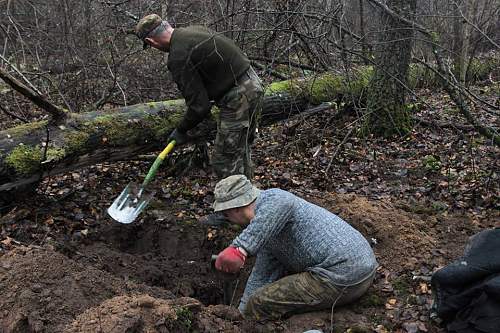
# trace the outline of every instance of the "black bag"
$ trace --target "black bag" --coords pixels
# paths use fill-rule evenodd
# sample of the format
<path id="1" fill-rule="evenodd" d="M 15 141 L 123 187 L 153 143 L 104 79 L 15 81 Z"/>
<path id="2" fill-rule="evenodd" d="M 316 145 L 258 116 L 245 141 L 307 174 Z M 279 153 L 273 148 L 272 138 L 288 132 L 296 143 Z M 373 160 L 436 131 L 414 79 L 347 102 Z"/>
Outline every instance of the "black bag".
<path id="1" fill-rule="evenodd" d="M 500 228 L 485 230 L 473 236 L 467 245 L 464 256 L 433 274 L 431 284 L 434 296 L 433 310 L 444 322 L 449 332 L 464 333 L 475 332 L 500 333 Z"/>

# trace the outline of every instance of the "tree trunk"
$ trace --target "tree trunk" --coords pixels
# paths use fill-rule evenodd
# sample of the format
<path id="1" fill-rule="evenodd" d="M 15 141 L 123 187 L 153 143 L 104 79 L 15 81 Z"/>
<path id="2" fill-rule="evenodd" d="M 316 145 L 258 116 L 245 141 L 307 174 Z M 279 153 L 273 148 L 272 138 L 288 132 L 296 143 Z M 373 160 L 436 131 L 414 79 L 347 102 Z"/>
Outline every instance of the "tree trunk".
<path id="1" fill-rule="evenodd" d="M 462 84 L 466 83 L 467 63 L 469 52 L 471 27 L 470 27 L 466 20 L 471 12 L 471 9 L 474 5 L 473 1 L 462 1 L 464 0 L 455 2 L 454 14 L 455 16 L 453 27 L 454 34 L 453 39 L 453 63 L 454 71 L 458 79 Z"/>
<path id="2" fill-rule="evenodd" d="M 408 75 L 411 56 L 413 29 L 402 22 L 383 12 L 381 21 L 384 28 L 381 33 L 377 47 L 375 72 L 370 84 L 367 103 L 367 114 L 365 124 L 365 131 L 378 136 L 391 136 L 395 134 L 402 135 L 408 132 L 411 128 L 411 116 L 405 105 L 405 98 L 408 85 Z M 407 1 L 403 0 L 388 0 L 388 6 L 403 16 L 412 16 L 415 12 L 416 0 Z"/>
<path id="3" fill-rule="evenodd" d="M 365 65 L 369 65 L 369 52 L 368 52 L 366 36 L 365 31 L 365 17 L 364 4 L 364 0 L 359 0 L 359 13 L 360 35 L 362 39 L 360 41 L 362 48 L 363 61 Z"/>

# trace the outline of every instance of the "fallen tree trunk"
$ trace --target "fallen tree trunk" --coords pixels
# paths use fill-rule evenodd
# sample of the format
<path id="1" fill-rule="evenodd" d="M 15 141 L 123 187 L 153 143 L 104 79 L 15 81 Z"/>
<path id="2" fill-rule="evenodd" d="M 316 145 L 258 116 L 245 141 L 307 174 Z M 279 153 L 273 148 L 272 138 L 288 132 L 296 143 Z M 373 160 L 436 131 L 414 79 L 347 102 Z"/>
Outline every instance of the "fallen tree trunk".
<path id="1" fill-rule="evenodd" d="M 105 161 L 125 160 L 140 154 L 160 148 L 165 144 L 169 133 L 177 124 L 185 111 L 184 100 L 167 101 L 135 105 L 114 110 L 110 112 L 93 112 L 81 114 L 69 114 L 62 122 L 51 124 L 45 121 L 31 123 L 0 131 L 0 192 L 15 190 L 30 184 L 36 183 L 42 178 Z M 268 124 L 304 109 L 307 103 L 306 99 L 286 93 L 266 97 L 263 112 L 263 123 Z M 215 134 L 216 124 L 213 116 L 200 126 L 199 136 L 211 137 Z"/>
<path id="2" fill-rule="evenodd" d="M 166 138 L 182 118 L 186 107 L 183 99 L 169 101 L 146 103 L 107 111 L 78 114 L 68 113 L 56 123 L 46 121 L 29 123 L 5 130 L 0 132 L 0 193 L 8 191 L 18 191 L 24 187 L 36 183 L 42 178 L 101 162 L 123 160 L 160 148 L 166 144 Z M 274 83 L 268 87 L 264 101 L 261 120 L 263 126 L 288 117 L 303 110 L 310 104 L 315 105 L 351 95 L 358 99 L 368 82 L 372 70 L 364 68 L 348 80 L 341 76 L 329 73 L 306 80 L 292 80 Z M 211 137 L 216 133 L 215 117 L 218 110 L 214 108 L 211 118 L 203 122 L 196 136 Z"/>
<path id="3" fill-rule="evenodd" d="M 112 110 L 79 114 L 67 113 L 57 123 L 45 121 L 31 123 L 0 131 L 0 192 L 4 198 L 6 193 L 32 186 L 45 177 L 76 169 L 101 162 L 123 160 L 161 148 L 171 130 L 177 125 L 185 111 L 185 105 L 183 99 L 134 105 Z M 348 77 L 338 74 L 328 73 L 303 80 L 289 80 L 272 84 L 268 87 L 264 101 L 261 123 L 264 126 L 304 110 L 307 106 L 344 99 L 350 102 L 361 100 L 373 71 L 371 67 L 363 67 L 352 72 Z M 215 122 L 213 117 L 201 125 L 199 136 L 211 137 L 215 134 Z M 421 85 L 420 76 L 422 67 L 410 68 L 410 87 Z M 214 109 L 212 113 L 216 114 L 218 110 Z"/>

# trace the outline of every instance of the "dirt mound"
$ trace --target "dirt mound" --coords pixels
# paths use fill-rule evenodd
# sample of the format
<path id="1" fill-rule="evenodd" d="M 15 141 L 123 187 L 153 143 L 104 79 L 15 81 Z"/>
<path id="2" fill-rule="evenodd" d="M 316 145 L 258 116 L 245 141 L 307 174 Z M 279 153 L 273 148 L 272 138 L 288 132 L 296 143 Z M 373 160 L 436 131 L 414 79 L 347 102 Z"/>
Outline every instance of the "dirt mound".
<path id="1" fill-rule="evenodd" d="M 320 198 L 308 198 L 340 216 L 362 233 L 372 244 L 380 264 L 394 272 L 399 272 L 405 269 L 413 269 L 416 264 L 431 255 L 436 243 L 433 227 L 435 220 L 424 221 L 420 216 L 406 212 L 385 201 L 370 201 L 364 197 L 352 194 L 330 194 Z"/>
<path id="2" fill-rule="evenodd" d="M 66 328 L 65 332 L 72 333 L 114 332 L 118 333 L 123 332 L 187 332 L 193 329 L 193 324 L 194 315 L 201 309 L 201 303 L 195 299 L 189 298 L 181 298 L 173 300 L 166 300 L 154 298 L 148 295 L 140 295 L 136 296 L 118 296 L 108 300 L 96 307 L 90 308 L 76 318 L 71 325 Z"/>
<path id="3" fill-rule="evenodd" d="M 171 293 L 163 289 L 146 286 L 129 281 L 125 281 L 105 272 L 75 261 L 49 248 L 29 247 L 20 247 L 9 252 L 0 258 L 0 324 L 0 332 L 58 332 L 84 310 L 97 305 L 107 299 L 118 295 L 147 294 L 166 299 L 174 297 Z"/>
<path id="4" fill-rule="evenodd" d="M 244 322 L 241 316 L 236 308 L 223 305 L 216 305 L 205 307 L 196 299 L 185 297 L 170 300 L 158 299 L 145 294 L 135 296 L 119 296 L 108 300 L 96 307 L 87 310 L 79 316 L 66 328 L 65 332 L 70 333 L 117 332 L 191 332 L 195 331 L 208 333 L 213 332 L 255 332 L 254 322 Z M 267 324 L 267 332 L 274 332 L 275 324 Z M 240 328 L 237 324 L 242 324 Z"/>
<path id="5" fill-rule="evenodd" d="M 423 320 L 418 314 L 427 312 L 431 296 L 427 291 L 429 285 L 411 279 L 420 266 L 427 266 L 426 277 L 444 260 L 442 255 L 449 239 L 459 239 L 456 249 L 471 231 L 451 219 L 449 225 L 433 216 L 411 214 L 383 200 L 372 201 L 360 196 L 314 192 L 299 195 L 326 208 L 342 217 L 360 231 L 371 241 L 379 262 L 384 269 L 378 272 L 374 285 L 363 299 L 351 306 L 335 310 L 333 315 L 328 311 L 307 314 L 263 325 L 242 320 L 236 308 L 222 305 L 222 281 L 210 267 L 210 256 L 224 248 L 239 231 L 228 228 L 209 229 L 183 217 L 177 218 L 168 209 L 145 213 L 145 219 L 130 225 L 109 224 L 104 221 L 80 239 L 64 242 L 60 239 L 54 240 L 55 247 L 18 246 L 0 258 L 0 332 L 63 332 L 65 327 L 71 332 L 180 332 L 194 330 L 201 332 L 301 332 L 313 328 L 343 331 L 357 327 L 361 332 L 376 328 L 370 318 L 378 318 L 376 323 L 390 327 L 395 320 Z M 251 259 L 241 273 L 233 305 L 237 305 L 252 265 Z M 420 308 L 417 312 L 413 303 L 406 308 L 408 295 L 413 295 Z M 13 241 L 9 249 L 21 243 Z M 456 253 L 449 252 L 448 256 L 455 257 Z M 388 311 L 396 302 L 397 308 Z"/>

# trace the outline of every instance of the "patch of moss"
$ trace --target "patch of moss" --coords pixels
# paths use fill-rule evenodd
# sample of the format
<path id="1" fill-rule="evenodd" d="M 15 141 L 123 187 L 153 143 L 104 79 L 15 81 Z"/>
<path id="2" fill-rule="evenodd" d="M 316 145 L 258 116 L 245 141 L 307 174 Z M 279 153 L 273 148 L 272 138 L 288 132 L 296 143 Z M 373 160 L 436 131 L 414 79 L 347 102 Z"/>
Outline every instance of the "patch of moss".
<path id="1" fill-rule="evenodd" d="M 337 98 L 339 94 L 343 94 L 346 89 L 343 80 L 341 76 L 328 73 L 311 79 L 307 82 L 306 92 L 308 96 L 308 100 L 313 104 L 319 104 L 326 101 L 331 101 Z"/>
<path id="2" fill-rule="evenodd" d="M 491 90 L 498 95 L 500 95 L 500 83 L 496 83 L 491 86 L 490 87 Z"/>
<path id="3" fill-rule="evenodd" d="M 108 143 L 112 145 L 122 145 L 131 144 L 137 141 L 141 136 L 141 131 L 137 129 L 137 124 L 132 123 L 125 119 L 121 119 L 116 116 L 110 115 L 98 116 L 93 122 L 92 122 L 94 126 L 100 127 L 104 130 L 104 134 L 106 138 Z"/>
<path id="4" fill-rule="evenodd" d="M 437 32 L 433 31 L 430 34 L 431 40 L 433 43 L 438 44 L 439 42 L 439 34 Z"/>
<path id="5" fill-rule="evenodd" d="M 27 134 L 27 133 L 31 133 L 44 127 L 47 125 L 47 121 L 41 121 L 37 122 L 33 122 L 19 125 L 5 130 L 5 131 L 2 132 L 14 138 L 23 136 Z"/>
<path id="6" fill-rule="evenodd" d="M 370 80 L 373 75 L 373 66 L 365 66 L 356 70 L 355 75 L 351 81 L 346 84 L 348 87 L 348 93 L 352 96 L 358 97 L 362 95 L 363 91 L 368 87 Z"/>
<path id="7" fill-rule="evenodd" d="M 211 110 L 211 114 L 214 119 L 217 119 L 219 115 L 220 111 L 220 110 L 217 106 L 213 106 Z"/>
<path id="8" fill-rule="evenodd" d="M 194 316 L 192 312 L 186 307 L 179 307 L 175 309 L 175 313 L 177 318 L 176 320 L 179 325 L 183 328 L 188 331 L 191 331 L 193 324 Z"/>
<path id="9" fill-rule="evenodd" d="M 40 169 L 40 164 L 42 159 L 43 153 L 39 146 L 32 146 L 20 145 L 15 148 L 6 156 L 5 160 L 6 164 L 14 169 L 18 174 L 25 175 L 33 174 Z"/>
<path id="10" fill-rule="evenodd" d="M 153 136 L 158 140 L 164 139 L 168 137 L 173 128 L 174 128 L 179 124 L 182 119 L 183 115 L 182 113 L 172 113 L 167 117 L 163 117 L 155 115 L 147 115 L 147 121 L 151 123 L 151 127 Z"/>
<path id="11" fill-rule="evenodd" d="M 86 145 L 90 137 L 89 133 L 82 130 L 83 131 L 72 131 L 65 134 L 65 139 L 64 139 L 68 153 L 79 153 L 84 151 L 86 147 Z"/>
<path id="12" fill-rule="evenodd" d="M 445 202 L 437 201 L 433 201 L 431 205 L 432 209 L 436 212 L 438 213 L 446 211 L 449 207 L 448 206 Z"/>
<path id="13" fill-rule="evenodd" d="M 168 100 L 160 102 L 155 102 L 161 104 L 165 107 L 177 107 L 185 105 L 185 100 L 183 99 L 171 99 L 173 100 Z"/>
<path id="14" fill-rule="evenodd" d="M 494 58 L 490 59 L 475 59 L 471 61 L 467 70 L 467 81 L 471 81 L 473 82 L 486 79 L 491 72 L 496 69 L 500 67 L 500 59 Z"/>
<path id="15" fill-rule="evenodd" d="M 390 138 L 396 136 L 402 136 L 408 134 L 411 130 L 413 128 L 414 122 L 409 111 L 405 105 L 400 105 L 396 103 L 391 104 L 389 100 L 386 101 L 373 97 L 373 101 L 369 98 L 367 110 L 368 110 L 368 114 L 360 131 L 361 136 L 366 136 L 370 134 L 380 137 Z"/>
<path id="16" fill-rule="evenodd" d="M 409 65 L 408 76 L 408 83 L 407 83 L 410 88 L 423 87 L 436 87 L 440 85 L 440 79 L 436 76 L 434 72 L 422 65 L 413 63 Z"/>
<path id="17" fill-rule="evenodd" d="M 62 159 L 66 156 L 66 151 L 64 148 L 58 147 L 50 147 L 47 149 L 46 156 L 46 160 L 49 161 L 58 161 Z"/>
<path id="18" fill-rule="evenodd" d="M 301 89 L 299 85 L 297 80 L 293 79 L 289 80 L 276 82 L 271 83 L 267 88 L 265 91 L 264 95 L 267 96 L 275 94 L 284 93 L 288 93 L 294 95 L 302 94 L 301 93 Z"/>
<path id="19" fill-rule="evenodd" d="M 184 225 L 188 227 L 192 226 L 196 226 L 198 223 L 196 219 L 184 219 L 183 222 Z"/>
<path id="20" fill-rule="evenodd" d="M 433 155 L 427 155 L 423 158 L 422 163 L 423 167 L 428 171 L 432 171 L 436 172 L 440 170 L 442 165 L 440 160 L 439 157 L 437 157 Z"/>
<path id="21" fill-rule="evenodd" d="M 196 195 L 195 194 L 190 187 L 186 186 L 182 187 L 178 187 L 174 189 L 171 189 L 170 192 L 171 196 L 175 197 L 192 198 Z"/>

